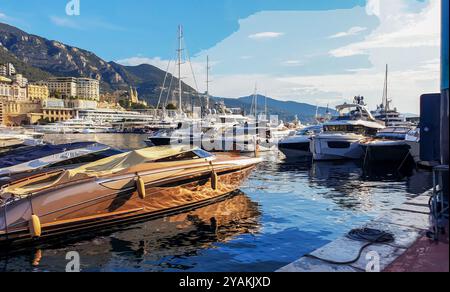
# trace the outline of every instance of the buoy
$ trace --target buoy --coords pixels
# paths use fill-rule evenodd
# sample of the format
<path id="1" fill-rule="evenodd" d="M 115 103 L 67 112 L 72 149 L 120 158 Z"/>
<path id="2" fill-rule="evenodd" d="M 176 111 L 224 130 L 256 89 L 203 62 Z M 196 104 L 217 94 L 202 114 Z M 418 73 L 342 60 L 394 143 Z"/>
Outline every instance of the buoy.
<path id="1" fill-rule="evenodd" d="M 138 194 L 140 199 L 145 199 L 146 197 L 146 193 L 145 184 L 142 178 L 140 177 L 138 177 L 137 183 L 136 181 L 137 186 L 136 186 Z"/>
<path id="2" fill-rule="evenodd" d="M 217 190 L 218 186 L 218 176 L 216 172 L 214 171 L 212 171 L 211 176 L 211 187 L 213 190 Z"/>
<path id="3" fill-rule="evenodd" d="M 42 233 L 41 224 L 39 217 L 35 215 L 32 215 L 29 223 L 30 233 L 33 238 L 41 237 Z"/>

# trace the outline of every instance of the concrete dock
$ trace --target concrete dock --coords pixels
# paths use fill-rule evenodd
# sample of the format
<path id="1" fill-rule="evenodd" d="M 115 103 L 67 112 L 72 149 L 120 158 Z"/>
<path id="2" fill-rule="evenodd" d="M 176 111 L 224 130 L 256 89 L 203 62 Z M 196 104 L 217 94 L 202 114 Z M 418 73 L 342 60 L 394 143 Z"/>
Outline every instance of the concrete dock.
<path id="1" fill-rule="evenodd" d="M 375 244 L 366 248 L 357 262 L 347 265 L 336 265 L 317 259 L 305 256 L 294 262 L 278 270 L 277 272 L 355 272 L 378 271 L 408 271 L 408 260 L 411 261 L 411 256 L 415 258 L 414 254 L 424 250 L 416 246 L 419 243 L 431 245 L 437 243 L 432 243 L 425 235 L 430 228 L 430 212 L 428 204 L 431 195 L 431 191 L 414 198 L 407 201 L 407 202 L 367 224 L 362 228 L 366 227 L 391 232 L 395 237 L 395 242 L 388 244 Z M 341 262 L 350 261 L 356 257 L 361 248 L 365 243 L 352 240 L 344 236 L 311 253 L 312 256 L 335 262 Z M 439 253 L 439 256 L 446 252 L 447 261 L 441 259 L 441 268 L 448 271 L 448 242 L 443 244 L 442 243 L 439 251 L 433 249 L 435 253 Z M 401 257 L 406 255 L 406 259 Z M 410 267 L 414 263 L 410 263 Z"/>

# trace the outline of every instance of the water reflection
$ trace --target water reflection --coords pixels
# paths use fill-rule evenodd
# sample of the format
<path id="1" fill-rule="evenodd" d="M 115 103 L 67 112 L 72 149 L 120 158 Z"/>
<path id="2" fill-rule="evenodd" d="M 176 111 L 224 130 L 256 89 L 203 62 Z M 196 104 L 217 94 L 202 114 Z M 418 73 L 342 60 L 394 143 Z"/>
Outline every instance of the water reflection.
<path id="1" fill-rule="evenodd" d="M 407 199 L 431 188 L 431 174 L 408 166 L 401 169 L 397 166 L 363 166 L 357 162 L 319 162 L 286 161 L 277 153 L 263 153 L 264 161 L 241 188 L 244 193 L 215 204 L 190 212 L 157 220 L 149 221 L 124 228 L 63 242 L 16 254 L 0 259 L 0 270 L 13 271 L 64 271 L 66 262 L 65 253 L 71 251 L 80 251 L 83 271 L 255 271 L 268 272 L 273 271 L 341 236 L 353 228 L 359 227 L 377 216 L 402 204 Z M 145 135 L 69 135 L 61 137 L 49 136 L 47 140 L 60 143 L 79 140 L 94 140 L 122 149 L 143 148 Z"/>
<path id="2" fill-rule="evenodd" d="M 170 269 L 184 270 L 190 267 L 177 263 L 177 259 L 194 256 L 201 250 L 209 248 L 216 244 L 225 243 L 240 235 L 249 234 L 257 234 L 260 230 L 260 212 L 256 203 L 243 193 L 238 193 L 223 201 L 185 213 L 142 223 L 101 234 L 94 234 L 59 242 L 55 244 L 33 248 L 33 251 L 4 255 L 0 261 L 0 268 L 4 271 L 26 270 L 43 271 L 64 271 L 66 263 L 65 258 L 66 253 L 70 251 L 78 251 L 81 257 L 83 271 L 115 270 L 134 269 L 145 271 L 158 271 Z"/>

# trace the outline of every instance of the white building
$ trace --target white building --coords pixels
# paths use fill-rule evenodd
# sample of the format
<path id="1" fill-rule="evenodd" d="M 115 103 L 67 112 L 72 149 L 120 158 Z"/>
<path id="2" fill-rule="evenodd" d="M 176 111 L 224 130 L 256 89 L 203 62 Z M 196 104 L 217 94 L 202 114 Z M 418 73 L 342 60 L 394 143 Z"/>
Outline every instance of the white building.
<path id="1" fill-rule="evenodd" d="M 100 98 L 100 83 L 98 80 L 87 78 L 61 77 L 57 77 L 48 79 L 47 85 L 49 89 L 51 95 L 55 96 L 59 96 L 62 98 L 75 98 L 98 101 Z"/>
<path id="2" fill-rule="evenodd" d="M 76 80 L 77 85 L 76 89 L 77 93 L 77 97 L 81 99 L 91 100 L 95 101 L 99 101 L 100 97 L 100 83 L 98 80 L 86 78 L 77 78 L 77 82 Z"/>
<path id="3" fill-rule="evenodd" d="M 7 64 L 0 65 L 0 75 L 3 76 L 11 76 L 16 74 L 16 70 L 13 64 L 9 63 L 5 63 Z"/>
<path id="4" fill-rule="evenodd" d="M 15 82 L 4 82 L 0 79 L 0 99 L 8 101 L 23 101 L 27 100 L 27 91 L 26 87 L 24 87 L 18 86 L 20 85 Z"/>
<path id="5" fill-rule="evenodd" d="M 47 83 L 47 86 L 49 90 L 51 95 L 56 96 L 63 98 L 69 98 L 76 97 L 77 95 L 77 82 L 76 78 L 72 77 L 53 77 L 55 78 L 50 78 Z"/>
<path id="6" fill-rule="evenodd" d="M 21 74 L 16 74 L 12 76 L 12 80 L 17 83 L 20 87 L 26 87 L 28 84 L 28 79 L 26 78 Z"/>

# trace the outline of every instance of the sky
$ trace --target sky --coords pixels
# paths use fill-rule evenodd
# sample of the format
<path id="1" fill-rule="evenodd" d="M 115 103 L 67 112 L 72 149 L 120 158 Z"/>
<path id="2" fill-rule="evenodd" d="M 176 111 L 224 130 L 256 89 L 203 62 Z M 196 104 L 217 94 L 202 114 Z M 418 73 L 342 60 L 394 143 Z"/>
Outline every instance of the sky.
<path id="1" fill-rule="evenodd" d="M 92 51 L 107 61 L 115 61 L 125 65 L 152 64 L 166 71 L 170 59 L 175 58 L 177 39 L 177 25 L 183 24 L 186 48 L 185 55 L 189 54 L 195 75 L 191 73 L 191 66 L 185 64 L 182 70 L 186 82 L 203 92 L 206 88 L 206 55 L 211 59 L 211 73 L 210 94 L 223 97 L 238 97 L 251 94 L 257 86 L 258 92 L 278 99 L 334 106 L 345 101 L 351 102 L 354 95 L 364 95 L 371 109 L 380 103 L 383 90 L 385 66 L 389 64 L 389 91 L 394 105 L 402 112 L 419 113 L 419 97 L 422 93 L 439 92 L 440 24 L 440 0 L 213 0 L 173 0 L 169 2 L 162 0 L 80 0 L 80 15 L 67 15 L 66 6 L 72 0 L 0 0 L 0 21 L 16 26 L 28 32 Z M 173 61 L 168 69 L 174 74 Z"/>

